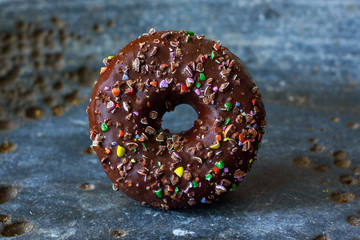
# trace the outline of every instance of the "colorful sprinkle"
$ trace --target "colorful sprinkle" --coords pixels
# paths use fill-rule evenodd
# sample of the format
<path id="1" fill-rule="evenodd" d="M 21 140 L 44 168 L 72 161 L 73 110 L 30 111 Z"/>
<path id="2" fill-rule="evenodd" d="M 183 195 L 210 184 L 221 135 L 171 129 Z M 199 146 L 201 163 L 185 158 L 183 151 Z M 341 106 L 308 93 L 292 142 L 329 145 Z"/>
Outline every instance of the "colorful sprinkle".
<path id="1" fill-rule="evenodd" d="M 126 151 L 124 147 L 120 146 L 118 146 L 117 149 L 117 156 L 119 157 L 123 157 L 125 155 L 125 151 Z"/>
<path id="2" fill-rule="evenodd" d="M 198 182 L 194 180 L 192 183 L 193 187 L 195 188 L 199 186 Z"/>
<path id="3" fill-rule="evenodd" d="M 213 47 L 216 51 L 220 50 L 220 46 L 219 45 L 215 43 Z"/>
<path id="4" fill-rule="evenodd" d="M 212 149 L 216 149 L 220 148 L 220 142 L 218 141 L 215 142 L 217 143 L 209 147 Z"/>
<path id="5" fill-rule="evenodd" d="M 216 134 L 216 139 L 217 141 L 221 141 L 222 139 L 220 134 L 218 134 L 217 136 Z"/>
<path id="6" fill-rule="evenodd" d="M 119 134 L 119 138 L 123 137 L 125 133 L 124 132 L 123 130 L 120 130 Z"/>
<path id="7" fill-rule="evenodd" d="M 157 190 L 154 191 L 156 195 L 160 198 L 164 197 L 163 196 L 163 190 L 161 189 Z"/>
<path id="8" fill-rule="evenodd" d="M 176 187 L 174 192 L 176 193 L 180 192 L 179 191 L 178 187 Z"/>
<path id="9" fill-rule="evenodd" d="M 185 93 L 190 91 L 188 87 L 184 84 L 181 84 L 181 94 Z"/>
<path id="10" fill-rule="evenodd" d="M 115 107 L 115 103 L 113 101 L 109 101 L 107 104 L 107 109 L 109 110 L 113 110 Z"/>
<path id="11" fill-rule="evenodd" d="M 113 191 L 119 191 L 119 189 L 117 185 L 118 184 L 113 183 L 112 186 Z"/>
<path id="12" fill-rule="evenodd" d="M 200 73 L 200 79 L 201 81 L 205 81 L 206 80 L 205 75 L 204 73 Z"/>
<path id="13" fill-rule="evenodd" d="M 184 176 L 183 175 L 184 169 L 183 167 L 179 167 L 174 170 L 175 174 L 176 174 L 180 177 Z"/>
<path id="14" fill-rule="evenodd" d="M 128 80 L 129 80 L 129 78 L 127 74 L 124 74 L 122 78 L 122 80 L 125 80 L 123 81 Z"/>
<path id="15" fill-rule="evenodd" d="M 201 86 L 201 83 L 199 82 L 198 82 L 194 85 L 198 88 L 202 87 Z"/>
<path id="16" fill-rule="evenodd" d="M 223 169 L 225 167 L 225 163 L 222 161 L 218 161 L 220 162 L 216 162 L 215 164 L 219 169 Z"/>
<path id="17" fill-rule="evenodd" d="M 102 131 L 107 131 L 108 129 L 108 127 L 106 123 L 103 123 L 101 127 Z"/>
<path id="18" fill-rule="evenodd" d="M 224 105 L 227 111 L 230 111 L 232 108 L 233 107 L 231 103 L 225 103 Z"/>
<path id="19" fill-rule="evenodd" d="M 192 35 L 190 36 L 194 35 L 194 32 L 193 31 L 187 31 L 187 34 Z"/>
<path id="20" fill-rule="evenodd" d="M 216 173 L 214 174 L 218 174 L 220 171 L 221 170 L 217 167 L 215 167 L 211 169 Z"/>
<path id="21" fill-rule="evenodd" d="M 105 150 L 106 154 L 110 154 L 111 153 L 111 149 L 110 149 L 106 147 L 105 146 Z"/>
<path id="22" fill-rule="evenodd" d="M 210 173 L 207 175 L 206 176 L 206 180 L 209 181 L 211 180 L 212 176 Z"/>
<path id="23" fill-rule="evenodd" d="M 195 92 L 198 96 L 201 94 L 200 90 L 198 89 L 196 89 Z"/>
<path id="24" fill-rule="evenodd" d="M 120 93 L 120 89 L 118 88 L 114 88 L 112 89 L 112 93 L 116 98 Z"/>
<path id="25" fill-rule="evenodd" d="M 159 88 L 168 88 L 169 85 L 168 84 L 166 81 L 167 80 L 163 80 L 161 81 L 159 86 L 161 87 Z"/>
<path id="26" fill-rule="evenodd" d="M 218 91 L 218 87 L 216 86 L 214 86 L 213 89 L 214 92 L 217 92 Z"/>
<path id="27" fill-rule="evenodd" d="M 229 190 L 231 191 L 235 191 L 235 190 L 237 186 L 236 184 L 232 184 L 232 189 Z"/>
<path id="28" fill-rule="evenodd" d="M 186 38 L 186 42 L 190 42 L 189 41 L 191 38 L 189 33 Z"/>
<path id="29" fill-rule="evenodd" d="M 112 146 L 116 146 L 117 144 L 117 142 L 112 142 L 111 144 Z"/>
<path id="30" fill-rule="evenodd" d="M 231 118 L 227 118 L 225 124 L 227 125 L 231 120 Z"/>
<path id="31" fill-rule="evenodd" d="M 211 54 L 211 59 L 214 59 L 215 55 L 215 52 L 213 50 Z"/>

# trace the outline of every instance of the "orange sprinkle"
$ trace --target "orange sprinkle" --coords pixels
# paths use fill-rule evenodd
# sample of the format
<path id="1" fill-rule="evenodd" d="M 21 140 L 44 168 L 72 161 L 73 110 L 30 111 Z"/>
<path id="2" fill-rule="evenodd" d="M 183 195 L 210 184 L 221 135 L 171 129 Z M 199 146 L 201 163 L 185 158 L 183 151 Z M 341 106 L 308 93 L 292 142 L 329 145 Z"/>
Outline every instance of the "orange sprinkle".
<path id="1" fill-rule="evenodd" d="M 122 130 L 120 130 L 119 134 L 119 138 L 122 138 L 124 135 L 124 131 Z"/>
<path id="2" fill-rule="evenodd" d="M 196 180 L 198 183 L 199 181 L 199 177 L 196 177 L 195 181 Z"/>
<path id="3" fill-rule="evenodd" d="M 116 104 L 116 108 L 120 108 L 120 105 L 118 104 Z"/>
<path id="4" fill-rule="evenodd" d="M 110 155 L 111 151 L 110 149 L 105 147 L 105 151 L 108 155 L 109 153 Z"/>
<path id="5" fill-rule="evenodd" d="M 168 189 L 168 191 L 171 191 L 172 193 L 173 189 L 169 184 Z"/>
<path id="6" fill-rule="evenodd" d="M 108 68 L 106 67 L 102 67 L 100 71 L 100 75 L 101 74 Z"/>
<path id="7" fill-rule="evenodd" d="M 147 103 L 147 107 L 150 107 L 150 103 L 148 101 Z"/>
<path id="8" fill-rule="evenodd" d="M 221 135 L 216 135 L 216 139 L 217 141 L 221 141 L 222 140 Z"/>
<path id="9" fill-rule="evenodd" d="M 116 98 L 120 93 L 120 89 L 118 88 L 114 88 L 112 89 L 112 93 Z"/>
<path id="10" fill-rule="evenodd" d="M 155 81 L 153 81 L 149 83 L 151 84 L 151 85 L 155 87 L 157 87 L 157 82 Z"/>

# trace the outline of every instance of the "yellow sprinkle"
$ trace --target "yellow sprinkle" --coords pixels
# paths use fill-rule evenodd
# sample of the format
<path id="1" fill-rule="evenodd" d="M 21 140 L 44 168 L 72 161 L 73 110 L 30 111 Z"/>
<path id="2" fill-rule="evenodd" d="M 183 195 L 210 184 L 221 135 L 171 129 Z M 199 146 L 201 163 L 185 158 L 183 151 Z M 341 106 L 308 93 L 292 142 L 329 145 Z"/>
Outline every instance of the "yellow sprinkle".
<path id="1" fill-rule="evenodd" d="M 231 138 L 226 138 L 223 140 L 224 142 L 229 140 Z"/>
<path id="2" fill-rule="evenodd" d="M 109 61 L 110 60 L 113 59 L 113 56 L 108 56 Z"/>
<path id="3" fill-rule="evenodd" d="M 123 157 L 125 154 L 125 150 L 126 152 L 125 148 L 121 147 L 123 146 L 118 146 L 117 149 L 117 156 L 119 157 Z"/>
<path id="4" fill-rule="evenodd" d="M 217 143 L 209 147 L 212 149 L 216 149 L 220 148 L 220 144 L 217 140 Z"/>
<path id="5" fill-rule="evenodd" d="M 149 98 L 151 96 L 147 95 L 146 98 Z"/>
<path id="6" fill-rule="evenodd" d="M 183 175 L 184 169 L 183 167 L 179 167 L 175 169 L 174 172 L 180 177 L 184 176 Z"/>

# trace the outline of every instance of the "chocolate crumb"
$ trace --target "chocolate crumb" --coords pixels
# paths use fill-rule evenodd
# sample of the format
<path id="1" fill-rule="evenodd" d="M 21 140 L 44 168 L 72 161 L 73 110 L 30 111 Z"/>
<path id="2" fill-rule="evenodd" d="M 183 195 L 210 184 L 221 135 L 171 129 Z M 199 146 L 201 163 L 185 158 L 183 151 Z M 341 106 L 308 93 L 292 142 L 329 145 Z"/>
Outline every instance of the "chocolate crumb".
<path id="1" fill-rule="evenodd" d="M 352 176 L 348 175 L 342 175 L 344 176 L 340 176 L 339 180 L 342 184 L 347 185 L 357 185 L 359 182 L 360 181 L 356 178 Z"/>
<path id="2" fill-rule="evenodd" d="M 359 128 L 360 124 L 358 123 L 348 123 L 347 125 L 349 128 L 354 130 Z"/>
<path id="3" fill-rule="evenodd" d="M 349 159 L 343 159 L 345 160 L 339 159 L 335 159 L 334 162 L 335 165 L 341 168 L 349 168 L 351 165 L 352 161 Z"/>
<path id="4" fill-rule="evenodd" d="M 353 200 L 354 200 L 355 197 L 354 194 L 347 192 L 341 192 L 339 193 L 334 193 L 331 195 L 331 199 L 336 202 L 340 203 L 344 203 L 349 202 Z"/>
<path id="5" fill-rule="evenodd" d="M 301 156 L 295 159 L 294 160 L 295 165 L 302 168 L 310 168 L 312 164 L 312 162 L 308 157 L 304 156 Z"/>
<path id="6" fill-rule="evenodd" d="M 320 165 L 319 165 L 315 168 L 313 169 L 317 172 L 323 172 L 321 173 L 328 172 L 330 170 L 328 166 L 326 164 L 322 164 Z"/>
<path id="7" fill-rule="evenodd" d="M 348 223 L 355 226 L 360 226 L 360 217 L 354 216 L 349 216 L 347 219 Z"/>
<path id="8" fill-rule="evenodd" d="M 7 142 L 8 141 L 4 142 L 4 143 L 0 145 L 0 153 L 9 153 L 14 152 L 17 148 L 17 144 L 11 142 Z"/>
<path id="9" fill-rule="evenodd" d="M 314 144 L 310 149 L 310 151 L 317 153 L 319 153 L 323 152 L 326 148 L 325 146 L 317 144 Z"/>

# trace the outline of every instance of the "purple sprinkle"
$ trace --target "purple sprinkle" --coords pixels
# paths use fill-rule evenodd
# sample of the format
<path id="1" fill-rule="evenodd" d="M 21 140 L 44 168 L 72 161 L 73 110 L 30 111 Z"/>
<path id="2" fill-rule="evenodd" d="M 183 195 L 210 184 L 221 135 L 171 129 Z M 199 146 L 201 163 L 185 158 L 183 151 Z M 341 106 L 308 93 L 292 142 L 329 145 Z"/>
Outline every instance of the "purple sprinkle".
<path id="1" fill-rule="evenodd" d="M 116 146 L 117 144 L 117 142 L 112 142 L 111 145 Z"/>
<path id="2" fill-rule="evenodd" d="M 172 52 L 170 53 L 172 57 L 175 57 L 176 56 L 176 52 Z"/>
<path id="3" fill-rule="evenodd" d="M 223 172 L 224 170 L 224 173 L 228 173 L 229 171 L 229 169 L 228 168 L 224 168 Z"/>
<path id="4" fill-rule="evenodd" d="M 239 182 L 243 180 L 244 179 L 240 177 L 240 178 L 237 179 Z"/>
<path id="5" fill-rule="evenodd" d="M 109 110 L 113 110 L 115 107 L 115 103 L 111 101 L 110 100 L 107 104 L 107 109 Z"/>
<path id="6" fill-rule="evenodd" d="M 128 80 L 129 78 L 127 74 L 124 74 L 122 78 L 122 80 Z"/>
<path id="7" fill-rule="evenodd" d="M 233 152 L 230 152 L 230 155 L 233 155 Z"/>
<path id="8" fill-rule="evenodd" d="M 213 86 L 213 91 L 216 92 L 218 91 L 218 87 L 216 85 L 214 88 Z"/>
<path id="9" fill-rule="evenodd" d="M 168 88 L 168 82 L 167 84 L 166 80 L 162 80 L 160 83 L 160 88 Z"/>
<path id="10" fill-rule="evenodd" d="M 104 90 L 106 91 L 110 90 L 110 87 L 105 87 Z"/>
<path id="11" fill-rule="evenodd" d="M 201 182 L 199 182 L 199 189 L 201 186 Z"/>
<path id="12" fill-rule="evenodd" d="M 250 112 L 251 117 L 252 116 L 254 116 L 254 114 L 252 110 Z"/>
<path id="13" fill-rule="evenodd" d="M 195 92 L 199 97 L 200 94 L 200 90 L 198 89 L 196 89 Z"/>
<path id="14" fill-rule="evenodd" d="M 189 191 L 190 187 L 189 188 L 188 186 L 184 192 L 186 195 Z"/>
<path id="15" fill-rule="evenodd" d="M 139 114 L 139 112 L 135 111 L 133 112 L 137 117 Z"/>

